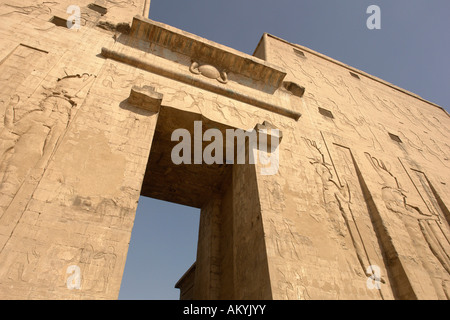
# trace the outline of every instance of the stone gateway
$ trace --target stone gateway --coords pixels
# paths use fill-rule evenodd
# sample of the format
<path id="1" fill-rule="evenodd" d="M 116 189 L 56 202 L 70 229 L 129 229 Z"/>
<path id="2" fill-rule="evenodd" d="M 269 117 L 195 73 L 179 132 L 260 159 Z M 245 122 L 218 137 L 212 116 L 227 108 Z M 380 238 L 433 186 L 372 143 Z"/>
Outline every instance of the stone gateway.
<path id="1" fill-rule="evenodd" d="M 382 80 L 309 49 L 264 33 L 252 56 L 147 18 L 151 1 L 78 0 L 79 16 L 71 1 L 0 0 L 0 299 L 117 299 L 139 197 L 146 196 L 201 209 L 197 260 L 176 284 L 182 299 L 450 299 L 450 116 L 443 108 Z M 247 136 L 228 147 L 212 137 L 226 137 L 226 132 L 254 132 L 259 143 L 250 143 Z M 171 154 L 181 139 L 172 139 L 173 132 L 183 132 L 194 139 L 178 156 L 187 161 L 173 161 Z M 194 149 L 205 150 L 196 161 Z M 215 161 L 203 161 L 203 153 Z M 242 307 L 233 311 L 246 313 Z"/>

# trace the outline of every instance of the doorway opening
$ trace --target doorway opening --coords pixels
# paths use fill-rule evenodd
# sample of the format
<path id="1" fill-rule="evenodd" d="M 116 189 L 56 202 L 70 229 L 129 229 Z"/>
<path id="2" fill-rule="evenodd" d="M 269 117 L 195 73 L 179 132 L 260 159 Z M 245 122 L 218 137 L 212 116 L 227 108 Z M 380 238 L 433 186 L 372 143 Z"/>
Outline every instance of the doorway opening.
<path id="1" fill-rule="evenodd" d="M 129 248 L 119 296 L 119 300 L 179 300 L 181 291 L 175 288 L 175 284 L 196 259 L 200 210 L 195 208 L 141 196 L 139 202 Z"/>
<path id="2" fill-rule="evenodd" d="M 181 291 L 185 292 L 185 288 L 175 288 L 179 281 L 196 261 L 200 219 L 200 210 L 212 195 L 221 193 L 220 188 L 225 177 L 229 176 L 231 165 L 223 164 L 185 164 L 175 165 L 171 158 L 171 151 L 178 141 L 171 141 L 172 132 L 177 129 L 185 129 L 194 134 L 194 121 L 203 121 L 205 131 L 209 128 L 217 128 L 217 124 L 204 119 L 200 114 L 188 112 L 162 106 L 159 113 L 147 167 L 143 182 L 128 253 L 120 292 L 119 299 L 161 299 L 168 300 L 181 298 Z M 226 127 L 220 127 L 220 131 L 224 131 Z"/>
<path id="3" fill-rule="evenodd" d="M 170 268 L 170 264 L 177 264 L 177 276 L 169 286 L 179 288 L 179 299 L 269 299 L 271 295 L 268 267 L 255 166 L 249 162 L 249 139 L 243 139 L 241 143 L 221 146 L 223 161 L 195 164 L 195 148 L 203 150 L 212 142 L 203 140 L 200 144 L 192 143 L 190 153 L 191 161 L 175 164 L 172 158 L 172 151 L 181 141 L 172 141 L 172 132 L 180 129 L 194 137 L 199 134 L 203 137 L 208 130 L 213 129 L 224 137 L 228 129 L 235 129 L 224 124 L 213 121 L 200 114 L 161 105 L 141 190 L 141 205 L 143 209 L 147 201 L 151 202 L 148 212 L 138 212 L 132 234 L 132 240 L 142 237 L 133 233 L 139 233 L 141 217 L 147 214 L 151 215 L 157 212 L 157 205 L 162 204 L 173 206 L 168 211 L 160 210 L 163 216 L 158 218 L 168 223 L 152 233 L 162 233 L 164 238 L 152 239 L 160 253 L 149 256 L 148 260 L 157 260 L 159 255 L 168 255 L 171 259 L 182 255 L 165 245 L 175 240 L 174 247 L 182 247 L 177 241 L 181 241 L 190 234 L 191 239 L 197 235 L 196 246 L 191 243 L 187 260 L 175 262 L 161 261 L 162 268 Z M 186 216 L 166 217 L 173 213 L 180 214 L 187 209 L 198 210 L 186 215 L 195 217 L 191 222 L 185 222 Z M 238 151 L 244 148 L 246 161 L 243 165 L 237 162 Z M 144 246 L 154 235 L 144 230 Z M 148 268 L 148 276 L 157 279 L 162 276 Z M 130 246 L 129 258 L 135 254 Z M 234 149 L 233 153 L 226 152 L 228 147 Z M 144 217 L 149 219 L 149 224 L 154 223 L 151 217 Z M 196 124 L 201 121 L 201 132 Z M 125 270 L 128 272 L 128 260 Z M 125 299 L 125 293 L 119 297 Z M 155 299 L 164 299 L 162 295 Z M 183 151 L 189 152 L 189 147 Z M 235 158 L 226 159 L 227 156 Z"/>

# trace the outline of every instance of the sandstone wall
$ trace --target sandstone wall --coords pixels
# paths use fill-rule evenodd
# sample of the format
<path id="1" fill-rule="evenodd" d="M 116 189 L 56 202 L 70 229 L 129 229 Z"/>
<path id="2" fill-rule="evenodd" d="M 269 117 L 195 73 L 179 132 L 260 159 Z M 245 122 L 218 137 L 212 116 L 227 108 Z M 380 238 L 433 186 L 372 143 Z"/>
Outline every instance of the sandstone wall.
<path id="1" fill-rule="evenodd" d="M 81 2 L 81 28 L 73 31 L 65 26 L 69 1 L 35 3 L 10 0 L 0 4 L 0 104 L 1 156 L 0 173 L 0 297 L 4 299 L 117 299 L 139 195 L 143 195 L 202 208 L 199 241 L 192 292 L 195 298 L 211 299 L 449 299 L 449 255 L 449 115 L 443 109 L 393 85 L 305 48 L 265 34 L 252 56 L 140 16 L 148 10 L 149 1 Z M 231 129 L 276 128 L 282 131 L 275 173 L 266 175 L 263 164 L 226 164 L 175 166 L 171 161 L 171 131 L 181 127 L 193 132 L 193 121 L 202 121 L 205 128 Z"/>

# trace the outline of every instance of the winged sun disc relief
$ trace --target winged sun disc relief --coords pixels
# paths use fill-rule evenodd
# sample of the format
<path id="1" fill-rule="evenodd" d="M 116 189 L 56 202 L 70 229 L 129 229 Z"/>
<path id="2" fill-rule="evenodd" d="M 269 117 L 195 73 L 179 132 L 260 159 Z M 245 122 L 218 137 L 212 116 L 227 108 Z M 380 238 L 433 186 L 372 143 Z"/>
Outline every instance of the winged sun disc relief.
<path id="1" fill-rule="evenodd" d="M 193 61 L 189 69 L 192 73 L 196 74 L 200 74 L 208 78 L 217 80 L 217 81 L 221 83 L 226 84 L 228 81 L 227 73 L 224 71 L 219 71 L 216 67 L 207 64 L 201 65 L 197 62 Z"/>

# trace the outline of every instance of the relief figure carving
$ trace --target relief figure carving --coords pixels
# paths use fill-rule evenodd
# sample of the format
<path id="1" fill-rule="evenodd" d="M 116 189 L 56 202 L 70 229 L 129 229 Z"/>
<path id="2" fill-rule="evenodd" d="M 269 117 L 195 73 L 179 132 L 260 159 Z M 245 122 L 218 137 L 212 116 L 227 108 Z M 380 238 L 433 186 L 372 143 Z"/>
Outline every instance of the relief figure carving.
<path id="1" fill-rule="evenodd" d="M 131 0 L 105 0 L 108 8 L 118 7 L 120 8 L 130 6 L 130 5 L 136 7 L 135 1 Z"/>
<path id="2" fill-rule="evenodd" d="M 40 178 L 50 158 L 67 127 L 72 116 L 72 109 L 77 105 L 73 99 L 79 91 L 85 86 L 91 75 L 83 74 L 84 75 L 69 76 L 59 79 L 57 84 L 54 88 L 48 89 L 44 99 L 37 106 L 29 108 L 22 116 L 18 117 L 17 102 L 13 99 L 8 105 L 4 116 L 5 126 L 1 134 L 11 137 L 6 144 L 2 143 L 1 158 L 8 158 L 2 165 L 5 173 L 0 178 L 0 192 L 4 195 L 11 197 L 15 195 L 23 182 L 29 176 L 36 180 Z M 74 88 L 73 81 L 79 83 Z"/>
<path id="3" fill-rule="evenodd" d="M 9 103 L 5 112 L 4 121 L 4 126 L 0 133 L 0 167 L 1 171 L 0 172 L 4 172 L 8 157 L 11 155 L 12 151 L 17 140 L 17 135 L 13 133 L 13 114 L 12 112 L 15 106 L 19 103 L 20 99 L 19 95 L 15 95 L 10 98 Z"/>
<path id="4" fill-rule="evenodd" d="M 91 288 L 89 288 L 90 291 L 106 293 L 109 281 L 109 278 L 114 269 L 116 261 L 116 256 L 113 246 L 109 246 L 108 251 L 100 251 L 94 254 L 92 264 L 94 268 L 94 282 Z"/>
<path id="5" fill-rule="evenodd" d="M 337 119 L 342 125 L 350 127 L 353 131 L 357 133 L 360 139 L 368 141 L 368 146 L 373 147 L 371 148 L 383 150 L 382 146 L 378 140 L 376 136 L 371 129 L 371 125 L 364 117 L 361 112 L 355 112 L 352 119 L 343 112 L 339 108 L 337 103 L 332 100 L 328 98 L 328 99 L 334 106 L 334 110 L 338 115 Z"/>
<path id="6" fill-rule="evenodd" d="M 7 269 L 6 277 L 7 281 L 18 282 L 23 282 L 25 283 L 29 281 L 30 275 L 34 273 L 37 267 L 37 264 L 40 258 L 40 254 L 34 247 L 26 253 L 19 253 L 15 260 L 11 263 Z"/>
<path id="7" fill-rule="evenodd" d="M 345 237 L 350 236 L 353 245 L 355 250 L 356 256 L 366 276 L 371 276 L 367 269 L 371 264 L 364 247 L 364 243 L 358 230 L 353 215 L 350 196 L 350 186 L 346 181 L 342 181 L 343 185 L 335 181 L 330 164 L 326 163 L 325 158 L 320 146 L 314 141 L 305 138 L 306 145 L 313 151 L 314 157 L 310 159 L 310 164 L 315 167 L 315 171 L 321 183 L 325 208 L 328 214 L 328 218 L 331 222 L 334 230 L 341 239 L 341 245 L 345 245 L 343 241 Z M 381 279 L 383 283 L 386 281 Z"/>
<path id="8" fill-rule="evenodd" d="M 115 253 L 115 249 L 113 246 L 109 246 L 107 250 L 98 250 L 97 252 L 91 244 L 85 244 L 83 248 L 80 248 L 78 256 L 73 259 L 68 263 L 78 265 L 82 269 L 81 282 L 81 288 L 87 292 L 95 292 L 106 293 L 108 287 L 109 279 L 116 265 L 117 256 Z"/>
<path id="9" fill-rule="evenodd" d="M 23 280 L 24 267 L 24 263 L 16 261 L 9 267 L 7 275 L 8 280 L 18 282 L 18 281 L 23 282 L 25 282 L 24 278 Z"/>
<path id="10" fill-rule="evenodd" d="M 448 285 L 450 284 L 450 262 L 448 253 L 442 249 L 446 244 L 440 243 L 440 238 L 449 239 L 444 235 L 443 237 L 435 232 L 442 232 L 442 228 L 434 228 L 434 224 L 441 224 L 441 218 L 434 212 L 429 212 L 415 205 L 410 204 L 406 195 L 407 191 L 402 188 L 397 178 L 392 172 L 388 164 L 372 156 L 368 153 L 364 153 L 372 166 L 381 178 L 383 182 L 381 189 L 381 194 L 386 208 L 397 216 L 403 224 L 411 240 L 411 242 L 420 260 L 420 263 L 430 276 L 432 282 L 437 294 L 440 299 L 449 299 Z M 430 258 L 434 256 L 436 260 Z"/>
<path id="11" fill-rule="evenodd" d="M 450 167 L 448 162 L 449 158 L 447 156 L 437 145 L 434 140 L 430 138 L 431 143 L 424 142 L 420 136 L 413 130 L 409 130 L 408 136 L 403 133 L 400 129 L 398 132 L 402 134 L 402 137 L 408 145 L 418 151 L 419 154 L 427 161 L 431 161 L 428 157 L 432 156 L 438 160 L 442 165 L 446 167 Z"/>
<path id="12" fill-rule="evenodd" d="M 282 293 L 282 300 L 310 300 L 311 298 L 306 287 L 303 284 L 303 280 L 301 276 L 295 271 L 284 271 L 288 273 L 287 277 L 284 272 L 278 268 L 277 270 L 279 274 L 283 277 L 278 282 L 278 287 Z M 290 282 L 290 279 L 295 279 L 295 282 Z"/>
<path id="13" fill-rule="evenodd" d="M 296 240 L 297 234 L 292 231 L 292 222 L 285 218 L 283 218 L 282 221 L 277 221 L 269 220 L 269 225 L 272 230 L 274 236 L 273 243 L 278 255 L 283 258 L 286 258 L 296 260 L 300 259 L 297 249 L 298 244 Z"/>
<path id="14" fill-rule="evenodd" d="M 31 169 L 34 167 L 42 169 L 49 157 L 62 131 L 67 125 L 70 115 L 70 108 L 66 109 L 65 103 L 60 103 L 60 97 L 51 97 L 44 99 L 38 108 L 26 114 L 24 117 L 17 119 L 13 116 L 10 122 L 11 132 L 17 136 L 14 146 L 12 155 L 10 157 L 3 176 L 1 180 L 0 191 L 7 194 L 14 195 L 17 189 Z M 9 109 L 9 114 L 15 114 L 14 110 Z"/>
<path id="15" fill-rule="evenodd" d="M 20 6 L 9 4 L 3 4 L 6 6 L 14 9 L 14 10 L 2 15 L 7 15 L 13 13 L 17 13 L 27 15 L 35 15 L 50 14 L 52 11 L 51 7 L 58 4 L 58 2 L 53 2 L 45 1 L 35 5 L 25 6 Z"/>

